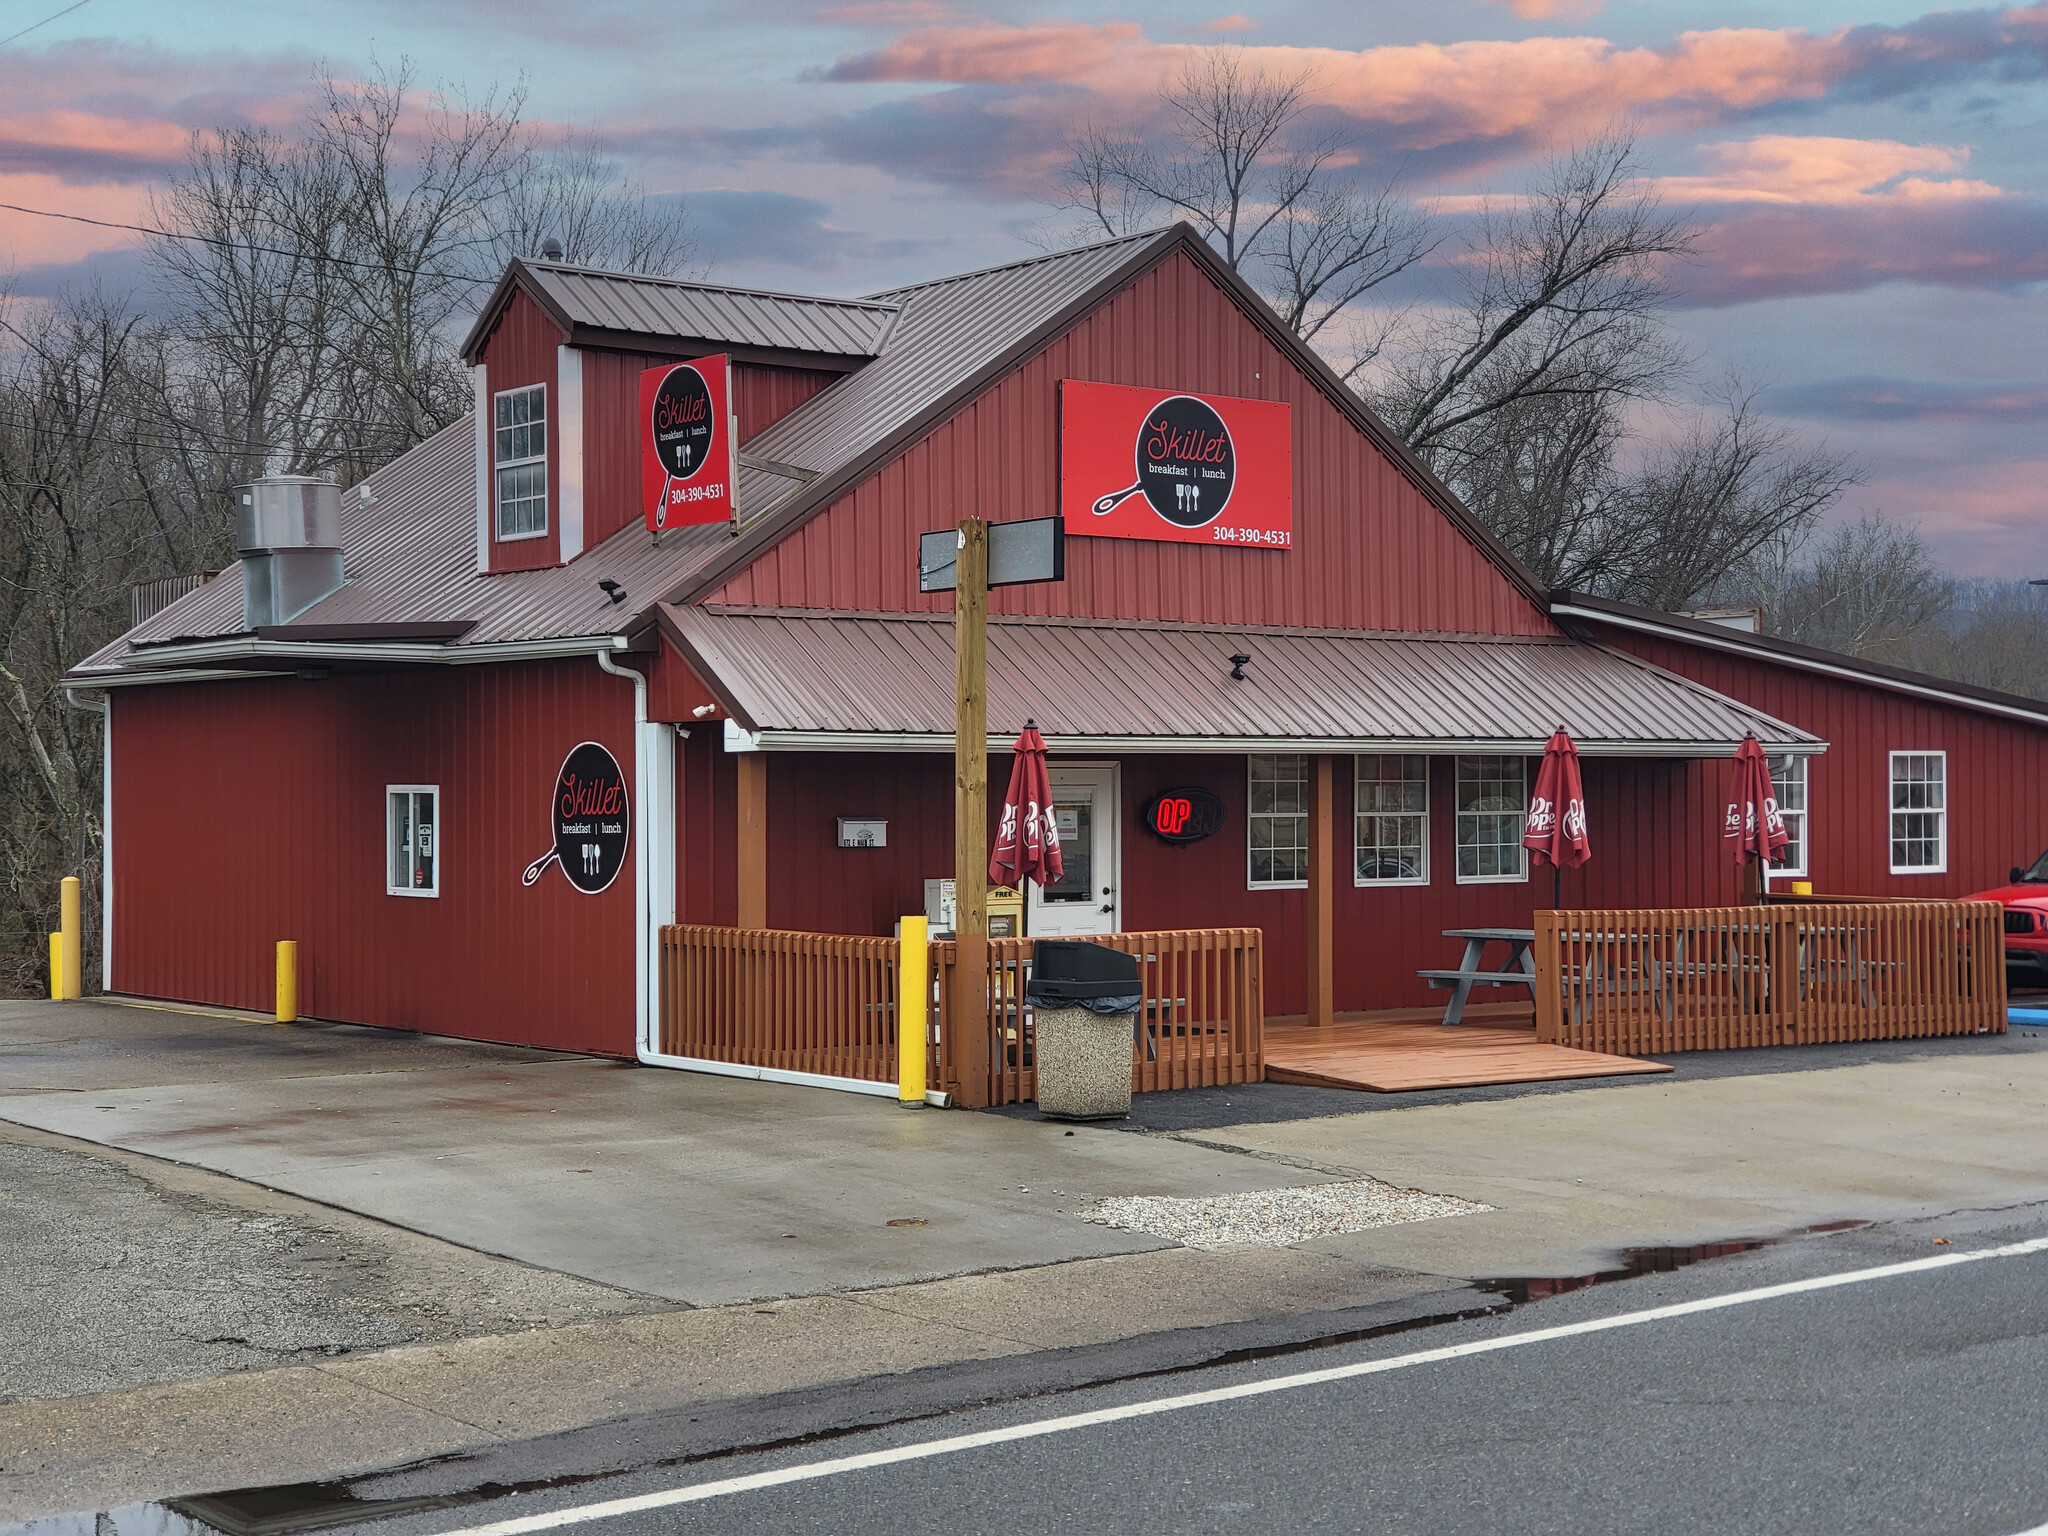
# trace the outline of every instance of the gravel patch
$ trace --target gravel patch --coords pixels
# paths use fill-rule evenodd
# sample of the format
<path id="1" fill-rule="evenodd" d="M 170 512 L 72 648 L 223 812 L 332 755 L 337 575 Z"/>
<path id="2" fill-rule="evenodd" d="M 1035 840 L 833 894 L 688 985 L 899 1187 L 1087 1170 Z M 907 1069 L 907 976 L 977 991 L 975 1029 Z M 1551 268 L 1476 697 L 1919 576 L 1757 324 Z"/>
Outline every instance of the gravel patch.
<path id="1" fill-rule="evenodd" d="M 1238 1246 L 1285 1246 L 1322 1236 L 1363 1231 L 1390 1225 L 1486 1212 L 1493 1207 L 1455 1197 L 1399 1188 L 1368 1179 L 1198 1198 L 1139 1196 L 1103 1199 L 1078 1214 L 1092 1223 L 1163 1238 L 1191 1248 L 1210 1249 Z"/>

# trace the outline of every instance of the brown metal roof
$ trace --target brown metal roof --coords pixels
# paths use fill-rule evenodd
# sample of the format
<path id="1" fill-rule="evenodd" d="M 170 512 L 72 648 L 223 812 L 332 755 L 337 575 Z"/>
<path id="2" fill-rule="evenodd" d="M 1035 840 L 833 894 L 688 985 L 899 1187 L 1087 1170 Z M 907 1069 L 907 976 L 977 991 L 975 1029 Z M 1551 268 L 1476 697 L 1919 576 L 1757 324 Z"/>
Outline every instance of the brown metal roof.
<path id="1" fill-rule="evenodd" d="M 1747 731 L 1773 750 L 1822 751 L 1819 738 L 1706 688 L 1606 648 L 1568 640 L 1229 628 L 1000 617 L 989 624 L 989 717 L 995 737 L 1010 735 L 1034 718 L 1048 739 L 1075 748 L 1209 745 L 1217 750 L 1296 745 L 1362 750 L 1458 748 L 1536 753 L 1561 724 L 1588 755 L 1729 755 Z M 831 745 L 819 737 L 877 737 L 895 746 L 949 742 L 955 693 L 951 618 L 733 609 L 675 604 L 662 607 L 663 625 L 745 727 L 801 745 Z M 1251 655 L 1243 682 L 1230 677 L 1233 654 Z"/>
<path id="2" fill-rule="evenodd" d="M 474 362 L 514 286 L 523 286 L 567 334 L 571 344 L 636 337 L 805 354 L 857 362 L 878 354 L 898 309 L 892 302 L 801 295 L 610 272 L 524 258 L 511 263 L 463 344 L 463 356 Z"/>

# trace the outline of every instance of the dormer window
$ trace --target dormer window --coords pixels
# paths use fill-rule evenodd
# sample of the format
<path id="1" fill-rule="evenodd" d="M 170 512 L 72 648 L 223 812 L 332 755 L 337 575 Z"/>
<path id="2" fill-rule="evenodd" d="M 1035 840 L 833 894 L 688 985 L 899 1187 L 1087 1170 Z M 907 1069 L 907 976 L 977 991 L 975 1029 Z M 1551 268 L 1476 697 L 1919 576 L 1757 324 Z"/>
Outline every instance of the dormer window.
<path id="1" fill-rule="evenodd" d="M 494 459 L 496 494 L 496 537 L 500 542 L 542 537 L 548 532 L 546 386 L 539 384 L 496 393 L 494 397 Z"/>

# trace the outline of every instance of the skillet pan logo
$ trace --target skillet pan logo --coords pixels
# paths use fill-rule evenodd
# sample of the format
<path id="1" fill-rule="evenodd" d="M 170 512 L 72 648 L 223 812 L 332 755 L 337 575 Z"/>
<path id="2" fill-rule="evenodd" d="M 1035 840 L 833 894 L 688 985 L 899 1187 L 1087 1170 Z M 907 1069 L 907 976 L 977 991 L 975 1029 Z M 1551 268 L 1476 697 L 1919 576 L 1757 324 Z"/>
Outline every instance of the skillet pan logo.
<path id="1" fill-rule="evenodd" d="M 623 867 L 630 833 L 630 796 L 622 770 L 613 755 L 599 743 L 583 742 L 572 749 L 562 764 L 549 802 L 554 846 L 524 869 L 521 885 L 533 886 L 551 864 L 558 864 L 571 885 L 584 894 L 599 894 L 611 885 Z"/>
<path id="2" fill-rule="evenodd" d="M 1211 406 L 1196 397 L 1182 395 L 1162 400 L 1141 422 L 1135 439 L 1135 484 L 1098 499 L 1091 509 L 1096 516 L 1105 515 L 1131 496 L 1141 494 L 1159 516 L 1180 528 L 1199 528 L 1215 521 L 1226 509 L 1236 478 L 1236 454 L 1227 424 Z"/>

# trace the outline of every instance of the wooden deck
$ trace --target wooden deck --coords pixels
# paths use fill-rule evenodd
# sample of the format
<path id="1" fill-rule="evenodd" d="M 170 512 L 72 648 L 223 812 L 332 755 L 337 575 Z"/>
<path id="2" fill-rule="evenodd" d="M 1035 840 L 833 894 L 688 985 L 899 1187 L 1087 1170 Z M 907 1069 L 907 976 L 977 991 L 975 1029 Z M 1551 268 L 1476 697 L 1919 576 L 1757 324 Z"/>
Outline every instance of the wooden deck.
<path id="1" fill-rule="evenodd" d="M 1392 1010 L 1380 1013 L 1341 1015 L 1331 1028 L 1312 1030 L 1298 1019 L 1267 1019 L 1265 1034 L 1265 1074 L 1267 1081 L 1384 1092 L 1670 1072 L 1669 1065 L 1537 1042 L 1531 1008 L 1526 1004 L 1474 1005 L 1459 1026 L 1444 1027 L 1441 1010 Z"/>

